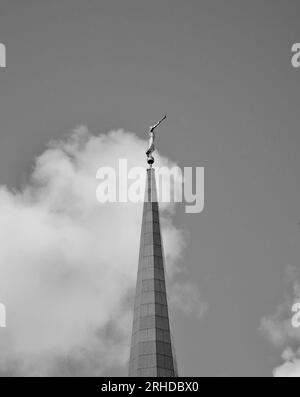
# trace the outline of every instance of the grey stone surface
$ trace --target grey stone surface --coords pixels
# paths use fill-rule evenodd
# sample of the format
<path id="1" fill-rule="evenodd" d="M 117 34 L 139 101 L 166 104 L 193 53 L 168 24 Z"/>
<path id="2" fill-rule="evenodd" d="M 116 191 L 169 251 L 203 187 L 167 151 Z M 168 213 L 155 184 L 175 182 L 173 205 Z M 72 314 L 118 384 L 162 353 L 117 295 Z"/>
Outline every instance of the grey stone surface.
<path id="1" fill-rule="evenodd" d="M 154 169 L 148 169 L 142 222 L 138 271 L 136 289 L 130 358 L 129 365 L 129 376 L 158 377 L 156 376 L 173 377 L 178 376 L 176 361 L 174 355 L 174 347 L 172 343 L 170 328 L 165 277 L 163 248 L 160 230 L 159 209 L 156 199 L 157 195 L 156 191 L 155 174 Z"/>

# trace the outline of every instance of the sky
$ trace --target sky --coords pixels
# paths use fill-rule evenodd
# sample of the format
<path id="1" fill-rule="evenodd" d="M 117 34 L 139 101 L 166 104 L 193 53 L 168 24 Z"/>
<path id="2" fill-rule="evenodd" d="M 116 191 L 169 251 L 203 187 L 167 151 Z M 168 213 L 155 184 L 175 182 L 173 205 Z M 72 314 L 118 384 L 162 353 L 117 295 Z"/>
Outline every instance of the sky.
<path id="1" fill-rule="evenodd" d="M 180 283 L 193 283 L 200 311 L 192 310 L 189 315 L 175 308 L 172 322 L 180 374 L 188 376 L 270 376 L 291 371 L 299 375 L 299 333 L 289 328 L 290 306 L 298 297 L 300 248 L 299 109 L 300 70 L 291 66 L 291 46 L 300 40 L 299 1 L 268 0 L 126 1 L 64 0 L 58 1 L 0 0 L 0 40 L 7 48 L 7 69 L 0 69 L 0 172 L 2 225 L 0 229 L 5 248 L 1 252 L 0 275 L 18 276 L 21 256 L 5 256 L 23 250 L 27 227 L 33 230 L 28 259 L 44 257 L 45 252 L 64 257 L 70 252 L 56 253 L 60 232 L 79 241 L 83 232 L 86 244 L 74 260 L 79 267 L 80 259 L 91 260 L 87 275 L 89 280 L 98 274 L 97 261 L 102 270 L 112 265 L 110 253 L 85 256 L 91 247 L 104 248 L 101 231 L 102 208 L 91 207 L 100 214 L 85 229 L 83 219 L 75 217 L 76 224 L 69 223 L 68 212 L 70 202 L 87 210 L 85 221 L 90 219 L 91 198 L 87 196 L 98 167 L 106 161 L 116 161 L 117 156 L 142 158 L 148 126 L 154 123 L 165 113 L 169 116 L 157 135 L 157 147 L 163 162 L 173 162 L 181 166 L 205 167 L 205 208 L 201 214 L 186 214 L 182 205 L 178 205 L 164 238 L 169 240 L 169 256 L 181 268 Z M 125 249 L 122 230 L 127 230 L 127 216 L 133 216 L 138 225 L 138 209 L 123 212 L 118 208 L 109 226 L 118 231 L 118 248 Z M 65 196 L 64 184 L 59 185 L 60 177 L 71 170 L 72 200 L 62 206 L 63 224 L 49 216 Z M 126 348 L 121 361 L 114 360 L 99 368 L 89 359 L 89 365 L 103 374 L 126 375 Z M 88 319 L 94 318 L 105 303 L 99 275 L 99 284 L 84 302 L 91 308 Z M 3 286 L 1 301 L 12 299 L 16 319 L 21 322 L 17 281 Z M 43 270 L 40 278 L 28 277 L 37 287 L 31 298 L 38 300 L 44 285 L 49 287 L 46 309 L 51 311 L 51 283 L 43 279 L 48 273 Z M 90 352 L 99 338 L 104 342 L 111 324 L 109 312 L 94 322 L 102 330 L 98 339 L 89 339 Z M 117 314 L 134 280 L 135 268 L 128 262 L 128 289 L 112 303 L 111 312 Z M 126 333 L 128 308 L 110 345 L 125 348 L 120 329 Z M 138 249 L 138 226 L 126 238 L 131 241 L 128 257 L 133 261 Z M 77 284 L 71 283 L 69 294 L 62 295 L 67 307 L 81 298 L 73 290 Z M 59 350 L 63 339 L 53 340 L 50 331 L 41 345 Z M 90 183 L 86 193 L 77 194 L 78 181 L 83 174 Z M 28 346 L 19 335 L 19 354 L 25 358 Z M 15 245 L 11 240 L 18 230 L 19 215 L 24 229 Z M 114 357 L 112 351 L 99 344 L 99 355 Z M 86 342 L 86 334 L 74 334 L 74 345 Z M 40 304 L 31 314 L 33 323 L 44 310 Z M 23 266 L 21 286 L 27 291 L 27 272 Z M 1 372 L 14 374 L 21 365 L 17 363 Z M 106 274 L 111 279 L 121 277 L 118 268 Z M 185 241 L 173 258 L 171 253 L 178 245 L 178 236 Z M 77 143 L 78 130 L 84 132 L 84 144 Z M 34 275 L 36 266 L 46 266 L 38 260 L 29 267 Z M 40 242 L 39 234 L 45 227 L 47 239 Z M 76 325 L 76 318 L 63 328 L 67 334 L 70 324 Z M 38 211 L 38 227 L 32 222 Z M 67 373 L 81 373 L 79 367 Z M 14 340 L 7 327 L 4 331 Z M 44 251 L 40 256 L 37 246 Z M 78 158 L 85 162 L 76 164 Z"/>

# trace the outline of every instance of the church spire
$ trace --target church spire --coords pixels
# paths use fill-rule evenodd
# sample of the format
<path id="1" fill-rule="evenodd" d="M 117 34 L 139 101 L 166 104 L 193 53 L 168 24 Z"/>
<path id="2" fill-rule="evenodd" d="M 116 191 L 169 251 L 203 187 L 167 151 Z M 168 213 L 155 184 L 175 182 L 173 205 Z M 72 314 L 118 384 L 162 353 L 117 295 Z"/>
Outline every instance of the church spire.
<path id="1" fill-rule="evenodd" d="M 148 155 L 148 163 L 151 167 L 147 169 L 147 174 L 140 242 L 140 248 L 133 323 L 131 347 L 129 367 L 129 376 L 160 377 L 173 377 L 178 376 L 176 362 L 171 337 L 166 287 L 165 277 L 163 245 L 161 236 L 155 177 L 155 171 L 152 166 L 154 160 L 150 152 L 150 158 Z"/>

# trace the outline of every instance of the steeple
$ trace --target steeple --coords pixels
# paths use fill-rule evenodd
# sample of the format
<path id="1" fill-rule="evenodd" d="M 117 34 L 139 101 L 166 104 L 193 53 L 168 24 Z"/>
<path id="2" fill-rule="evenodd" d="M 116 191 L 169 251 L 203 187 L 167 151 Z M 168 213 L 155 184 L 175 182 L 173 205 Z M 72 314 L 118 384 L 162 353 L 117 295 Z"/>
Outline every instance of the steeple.
<path id="1" fill-rule="evenodd" d="M 157 198 L 155 175 L 155 171 L 152 167 L 154 159 L 151 157 L 148 161 L 150 168 L 147 169 L 145 194 L 140 241 L 140 247 L 134 312 L 130 358 L 129 367 L 129 376 L 158 377 L 173 377 L 178 376 L 176 361 L 172 344 L 167 297 L 165 277 L 165 269 L 163 247 L 160 228 L 159 209 Z"/>

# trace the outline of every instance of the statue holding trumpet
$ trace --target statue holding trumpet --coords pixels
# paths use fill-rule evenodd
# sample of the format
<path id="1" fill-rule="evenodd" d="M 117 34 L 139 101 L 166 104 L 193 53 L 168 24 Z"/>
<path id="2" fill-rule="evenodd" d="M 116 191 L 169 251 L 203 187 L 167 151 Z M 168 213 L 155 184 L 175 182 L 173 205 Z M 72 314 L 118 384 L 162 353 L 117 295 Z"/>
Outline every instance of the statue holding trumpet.
<path id="1" fill-rule="evenodd" d="M 147 161 L 150 165 L 151 167 L 154 162 L 154 159 L 152 155 L 152 154 L 155 150 L 154 139 L 155 141 L 155 129 L 165 120 L 167 116 L 165 115 L 159 122 L 149 128 L 149 131 L 147 132 L 149 136 L 149 143 L 148 148 L 146 152 L 147 157 Z"/>

